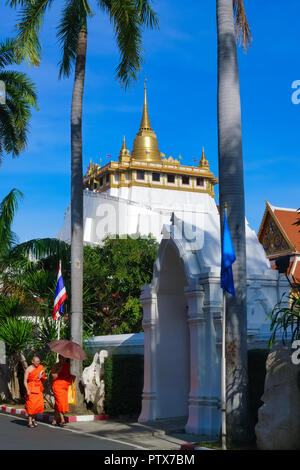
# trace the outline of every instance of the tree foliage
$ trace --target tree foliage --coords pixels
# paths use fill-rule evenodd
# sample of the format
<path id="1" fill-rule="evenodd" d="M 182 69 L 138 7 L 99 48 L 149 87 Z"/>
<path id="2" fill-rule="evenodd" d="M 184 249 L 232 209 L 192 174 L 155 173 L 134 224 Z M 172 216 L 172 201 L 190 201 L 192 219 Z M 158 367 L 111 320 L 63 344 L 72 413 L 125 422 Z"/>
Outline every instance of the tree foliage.
<path id="1" fill-rule="evenodd" d="M 142 34 L 144 28 L 148 27 L 152 29 L 159 27 L 159 21 L 157 16 L 148 0 L 97 0 L 96 5 L 103 13 L 109 16 L 120 55 L 120 61 L 116 71 L 117 77 L 122 86 L 128 87 L 130 82 L 137 79 L 137 74 L 140 70 L 143 61 Z M 94 15 L 90 0 L 65 0 L 59 4 L 62 8 L 57 31 L 57 36 L 61 51 L 61 59 L 59 63 L 59 76 L 69 76 L 76 60 L 79 31 L 88 29 L 88 19 Z M 19 61 L 23 58 L 29 63 L 38 66 L 41 59 L 42 47 L 39 40 L 39 36 L 45 15 L 54 3 L 59 3 L 55 0 L 9 0 L 10 7 L 20 7 L 16 41 Z"/>
<path id="2" fill-rule="evenodd" d="M 18 156 L 26 148 L 29 129 L 29 124 L 31 116 L 31 108 L 35 107 L 37 110 L 37 96 L 35 86 L 25 73 L 6 69 L 9 66 L 17 64 L 15 39 L 7 39 L 4 41 L 0 42 L 0 80 L 4 82 L 5 86 L 5 103 L 0 104 L 0 165 L 5 154 L 10 154 L 14 157 Z"/>
<path id="3" fill-rule="evenodd" d="M 142 309 L 139 299 L 141 287 L 151 281 L 154 261 L 157 253 L 158 243 L 150 236 L 146 238 L 139 237 L 135 238 L 106 238 L 101 246 L 84 246 L 84 275 L 83 284 L 84 326 L 85 336 L 100 334 L 128 333 L 141 331 Z M 68 296 L 64 306 L 64 318 L 69 320 L 71 283 L 70 260 L 70 246 L 61 241 L 50 239 L 34 240 L 13 247 L 5 258 L 0 278 L 2 285 L 2 297 L 0 297 L 0 315 L 17 316 L 25 312 L 32 315 L 37 315 L 49 322 L 41 325 L 48 328 L 48 334 L 54 328 L 49 319 L 52 315 L 59 260 L 63 257 L 62 268 L 62 273 Z M 32 254 L 38 255 L 44 254 L 48 255 L 37 259 Z M 38 245 L 39 249 L 35 251 L 30 251 Z"/>
<path id="4" fill-rule="evenodd" d="M 284 345 L 290 339 L 292 343 L 295 340 L 300 339 L 300 283 L 293 279 L 293 282 L 290 283 L 291 293 L 288 298 L 288 303 L 283 296 L 278 304 L 276 304 L 274 308 L 267 318 L 271 320 L 270 328 L 271 334 L 269 341 L 270 349 L 280 334 L 281 335 L 281 339 Z"/>

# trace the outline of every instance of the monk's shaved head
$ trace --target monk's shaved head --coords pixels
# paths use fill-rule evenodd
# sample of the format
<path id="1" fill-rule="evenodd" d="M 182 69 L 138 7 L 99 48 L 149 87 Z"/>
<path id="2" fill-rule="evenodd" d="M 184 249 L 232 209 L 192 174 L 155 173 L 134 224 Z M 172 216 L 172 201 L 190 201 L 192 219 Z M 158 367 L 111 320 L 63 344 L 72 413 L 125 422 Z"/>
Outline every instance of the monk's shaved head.
<path id="1" fill-rule="evenodd" d="M 40 357 L 38 355 L 34 354 L 32 358 L 32 361 L 31 361 L 34 366 L 37 367 L 40 363 Z"/>

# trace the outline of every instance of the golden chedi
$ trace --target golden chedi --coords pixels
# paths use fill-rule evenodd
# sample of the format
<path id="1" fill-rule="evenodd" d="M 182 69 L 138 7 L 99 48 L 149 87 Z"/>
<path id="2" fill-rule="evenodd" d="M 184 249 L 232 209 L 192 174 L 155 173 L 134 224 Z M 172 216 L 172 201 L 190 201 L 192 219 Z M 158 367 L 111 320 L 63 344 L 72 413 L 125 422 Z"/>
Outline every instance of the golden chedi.
<path id="1" fill-rule="evenodd" d="M 132 153 L 131 154 L 131 158 L 135 160 L 146 162 L 161 163 L 162 160 L 160 151 L 159 151 L 157 139 L 155 132 L 152 130 L 148 113 L 147 101 L 146 86 L 145 84 L 144 91 L 144 102 L 143 113 L 139 132 L 137 134 L 134 140 Z"/>

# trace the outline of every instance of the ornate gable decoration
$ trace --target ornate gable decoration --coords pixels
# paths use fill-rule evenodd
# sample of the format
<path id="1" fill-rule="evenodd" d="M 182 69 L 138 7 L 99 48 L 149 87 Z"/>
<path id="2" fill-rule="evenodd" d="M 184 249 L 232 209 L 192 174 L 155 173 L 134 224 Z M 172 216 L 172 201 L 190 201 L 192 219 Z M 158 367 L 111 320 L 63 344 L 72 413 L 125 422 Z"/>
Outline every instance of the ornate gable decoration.
<path id="1" fill-rule="evenodd" d="M 180 163 L 177 159 L 173 159 L 173 158 L 171 155 L 169 158 L 165 158 L 163 161 L 163 164 L 169 164 L 176 165 L 180 165 Z"/>
<path id="2" fill-rule="evenodd" d="M 262 244 L 267 256 L 276 255 L 286 253 L 293 251 L 292 247 L 277 223 L 274 216 L 268 211 L 266 214 L 265 219 L 262 230 L 260 230 L 259 239 Z"/>

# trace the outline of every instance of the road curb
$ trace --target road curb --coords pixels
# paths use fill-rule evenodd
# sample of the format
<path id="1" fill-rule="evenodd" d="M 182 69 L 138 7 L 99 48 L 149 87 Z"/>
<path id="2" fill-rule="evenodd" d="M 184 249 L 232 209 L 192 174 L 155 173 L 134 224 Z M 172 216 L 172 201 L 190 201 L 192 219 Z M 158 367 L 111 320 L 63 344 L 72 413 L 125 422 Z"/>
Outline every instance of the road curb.
<path id="1" fill-rule="evenodd" d="M 214 450 L 206 447 L 200 447 L 199 445 L 190 443 L 186 443 L 181 445 L 180 450 Z"/>
<path id="2" fill-rule="evenodd" d="M 180 449 L 181 450 L 195 450 L 195 448 L 199 447 L 196 444 L 188 443 L 184 443 L 186 444 L 181 444 Z"/>
<path id="3" fill-rule="evenodd" d="M 91 421 L 100 420 L 107 420 L 108 416 L 103 414 L 101 415 L 87 415 L 69 416 L 65 416 L 65 421 L 70 423 L 77 422 Z M 0 411 L 7 413 L 16 415 L 20 415 L 26 417 L 28 416 L 26 410 L 24 409 L 16 408 L 14 407 L 0 406 Z M 53 415 L 43 414 L 45 413 L 41 413 L 36 415 L 36 419 L 40 421 L 47 422 L 52 422 L 53 418 Z"/>

